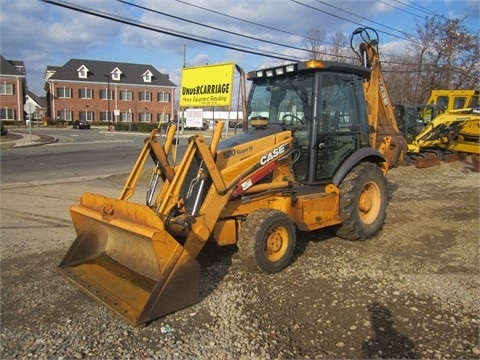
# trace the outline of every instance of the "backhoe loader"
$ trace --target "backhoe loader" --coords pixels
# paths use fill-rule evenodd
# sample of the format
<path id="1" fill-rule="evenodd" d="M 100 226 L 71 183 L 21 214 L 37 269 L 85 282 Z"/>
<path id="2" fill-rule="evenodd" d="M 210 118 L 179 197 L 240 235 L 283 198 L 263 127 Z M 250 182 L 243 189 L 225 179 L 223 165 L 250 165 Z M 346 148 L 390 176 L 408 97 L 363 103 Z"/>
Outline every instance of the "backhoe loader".
<path id="1" fill-rule="evenodd" d="M 153 131 L 147 139 L 119 197 L 112 198 L 86 192 L 70 210 L 77 237 L 59 265 L 60 272 L 81 289 L 134 326 L 143 325 L 167 314 L 192 305 L 199 301 L 200 264 L 195 260 L 208 240 L 220 246 L 237 244 L 239 257 L 246 263 L 253 263 L 262 271 L 269 273 L 279 272 L 289 265 L 292 259 L 298 230 L 309 231 L 332 226 L 338 236 L 349 240 L 366 239 L 375 235 L 383 227 L 387 205 L 387 173 L 390 163 L 385 154 L 399 153 L 386 131 L 371 133 L 378 128 L 375 120 L 368 118 L 378 110 L 378 95 L 369 91 L 365 84 L 375 80 L 374 88 L 382 84 L 368 67 L 327 61 L 312 60 L 248 72 L 247 78 L 251 83 L 248 101 L 244 102 L 245 123 L 249 126 L 243 133 L 221 140 L 223 122 L 216 123 L 209 145 L 201 133 L 190 137 L 184 154 L 178 165 L 172 164 L 171 155 L 176 128 L 172 123 L 164 137 Z M 144 204 L 130 202 L 144 168 L 150 168 L 153 174 Z M 244 82 L 242 92 L 246 98 Z"/>

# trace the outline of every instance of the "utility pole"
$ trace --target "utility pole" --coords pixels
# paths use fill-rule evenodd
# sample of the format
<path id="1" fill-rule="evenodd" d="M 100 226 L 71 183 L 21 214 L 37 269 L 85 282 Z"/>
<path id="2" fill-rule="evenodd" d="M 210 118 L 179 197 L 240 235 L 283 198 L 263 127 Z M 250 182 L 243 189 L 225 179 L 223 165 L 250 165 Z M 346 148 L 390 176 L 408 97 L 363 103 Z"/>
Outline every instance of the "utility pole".
<path id="1" fill-rule="evenodd" d="M 107 98 L 108 106 L 107 104 L 108 110 L 107 114 L 108 126 L 108 131 L 111 131 L 110 118 L 110 74 L 106 75 L 103 76 L 106 77 L 107 77 Z"/>

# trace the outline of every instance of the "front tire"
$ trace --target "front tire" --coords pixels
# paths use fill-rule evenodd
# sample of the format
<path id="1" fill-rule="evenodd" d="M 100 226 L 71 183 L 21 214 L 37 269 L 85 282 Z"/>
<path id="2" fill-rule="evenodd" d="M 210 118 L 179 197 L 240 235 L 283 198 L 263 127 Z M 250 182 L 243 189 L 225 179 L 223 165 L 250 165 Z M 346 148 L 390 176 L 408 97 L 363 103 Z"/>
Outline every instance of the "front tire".
<path id="1" fill-rule="evenodd" d="M 259 268 L 268 273 L 275 273 L 280 271 L 287 267 L 292 260 L 296 239 L 296 229 L 294 224 L 290 218 L 284 213 L 280 211 L 272 209 L 260 209 L 251 213 L 242 225 L 239 242 L 240 256 L 248 263 L 255 262 Z"/>
<path id="2" fill-rule="evenodd" d="M 382 227 L 384 223 L 386 215 L 387 199 L 387 181 L 379 167 L 371 163 L 361 163 L 352 169 L 352 170 L 342 181 L 339 187 L 340 191 L 340 215 L 342 222 L 342 226 L 336 231 L 337 236 L 350 240 L 363 240 L 374 236 Z"/>

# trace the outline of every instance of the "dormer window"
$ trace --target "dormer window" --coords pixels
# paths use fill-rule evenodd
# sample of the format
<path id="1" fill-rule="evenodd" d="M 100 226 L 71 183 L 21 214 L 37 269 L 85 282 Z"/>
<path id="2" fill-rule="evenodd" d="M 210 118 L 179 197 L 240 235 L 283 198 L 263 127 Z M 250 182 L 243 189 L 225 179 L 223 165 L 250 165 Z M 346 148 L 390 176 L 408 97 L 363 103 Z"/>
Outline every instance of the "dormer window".
<path id="1" fill-rule="evenodd" d="M 111 73 L 111 79 L 116 81 L 120 81 L 122 73 L 122 72 L 119 68 L 115 68 Z"/>
<path id="2" fill-rule="evenodd" d="M 153 75 L 151 71 L 149 70 L 148 70 L 141 76 L 143 77 L 143 81 L 146 82 L 150 83 L 152 79 L 152 75 Z"/>
<path id="3" fill-rule="evenodd" d="M 83 65 L 77 70 L 78 76 L 78 77 L 82 79 L 86 79 L 88 75 L 89 70 L 88 69 L 85 65 Z"/>

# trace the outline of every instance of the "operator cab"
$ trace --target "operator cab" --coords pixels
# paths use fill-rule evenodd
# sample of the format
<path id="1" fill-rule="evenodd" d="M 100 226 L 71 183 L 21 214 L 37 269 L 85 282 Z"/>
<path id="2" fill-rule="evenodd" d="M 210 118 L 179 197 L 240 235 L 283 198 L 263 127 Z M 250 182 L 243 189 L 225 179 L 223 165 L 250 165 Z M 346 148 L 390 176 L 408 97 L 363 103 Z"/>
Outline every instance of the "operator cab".
<path id="1" fill-rule="evenodd" d="M 362 82 L 370 74 L 369 70 L 363 67 L 332 62 L 310 61 L 267 69 L 248 73 L 248 79 L 253 81 L 248 103 L 249 126 L 266 128 L 272 126 L 280 126 L 285 130 L 291 130 L 300 155 L 294 165 L 297 180 L 302 183 L 312 184 L 329 182 L 341 164 L 354 152 L 361 147 L 369 146 L 369 131 Z"/>

